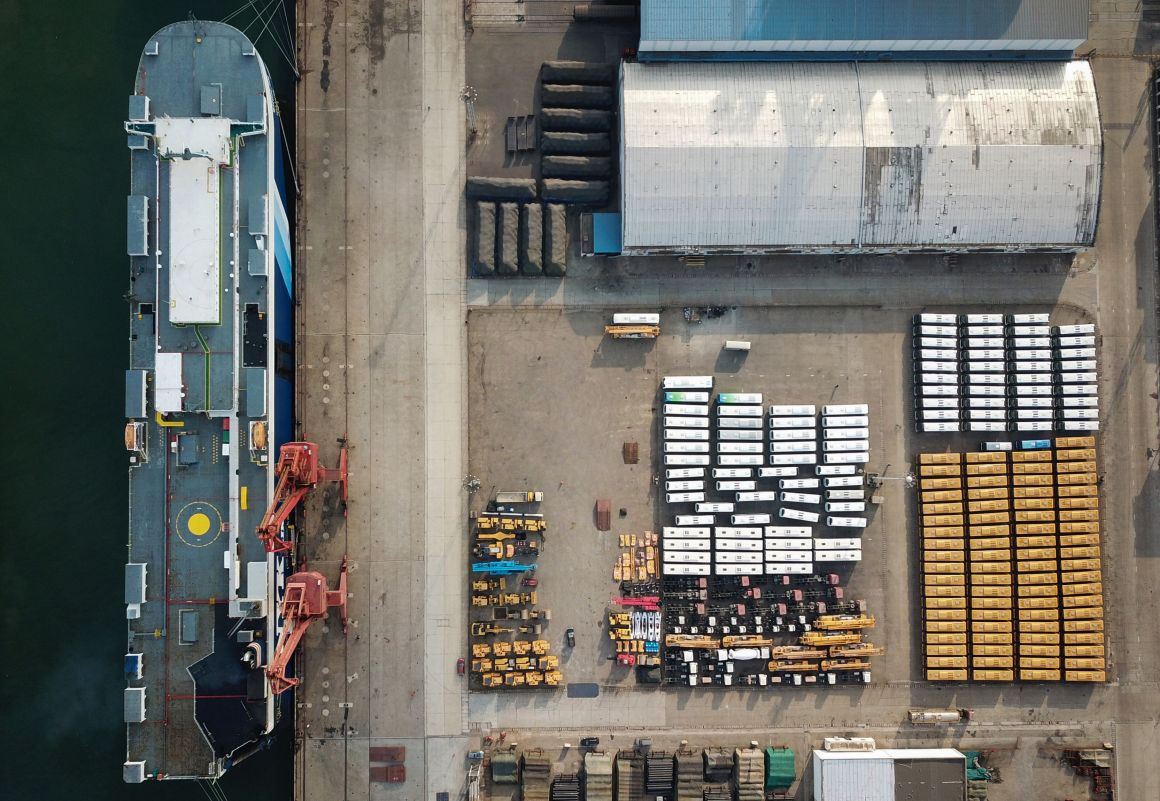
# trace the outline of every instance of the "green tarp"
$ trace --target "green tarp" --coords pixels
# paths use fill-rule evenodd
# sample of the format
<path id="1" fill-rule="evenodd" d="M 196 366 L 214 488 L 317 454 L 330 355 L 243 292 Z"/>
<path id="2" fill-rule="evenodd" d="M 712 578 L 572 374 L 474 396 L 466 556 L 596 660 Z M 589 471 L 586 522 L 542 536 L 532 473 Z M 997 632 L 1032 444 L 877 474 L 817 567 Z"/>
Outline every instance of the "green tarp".
<path id="1" fill-rule="evenodd" d="M 783 789 L 791 787 L 796 779 L 795 758 L 793 750 L 789 748 L 766 748 L 765 753 L 765 790 Z"/>

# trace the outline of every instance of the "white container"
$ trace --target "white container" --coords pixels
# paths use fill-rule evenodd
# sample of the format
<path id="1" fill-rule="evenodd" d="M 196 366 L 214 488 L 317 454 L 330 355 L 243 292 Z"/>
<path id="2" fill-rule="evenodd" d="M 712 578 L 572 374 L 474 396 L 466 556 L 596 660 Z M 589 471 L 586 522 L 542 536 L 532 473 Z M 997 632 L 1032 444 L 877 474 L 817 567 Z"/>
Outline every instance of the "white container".
<path id="1" fill-rule="evenodd" d="M 813 428 L 805 429 L 780 429 L 774 428 L 769 431 L 771 441 L 805 441 L 816 440 L 817 436 L 817 429 Z"/>
<path id="2" fill-rule="evenodd" d="M 679 453 L 708 454 L 710 445 L 706 442 L 684 442 L 666 441 L 664 444 L 664 453 Z"/>
<path id="3" fill-rule="evenodd" d="M 709 552 L 711 548 L 711 541 L 708 539 L 682 539 L 664 538 L 662 541 L 662 547 L 665 552 L 689 552 L 700 551 Z"/>
<path id="4" fill-rule="evenodd" d="M 782 507 L 779 511 L 778 516 L 782 519 L 797 520 L 802 522 L 817 523 L 820 519 L 820 514 L 786 507 Z"/>
<path id="5" fill-rule="evenodd" d="M 703 502 L 705 499 L 705 492 L 675 492 L 673 493 L 666 493 L 666 502 L 670 504 L 682 504 Z"/>
<path id="6" fill-rule="evenodd" d="M 921 424 L 921 431 L 925 433 L 941 433 L 958 432 L 961 428 L 957 421 L 952 422 L 944 421 L 936 421 L 934 422 L 925 422 Z"/>
<path id="7" fill-rule="evenodd" d="M 707 417 L 667 416 L 663 416 L 663 427 L 667 429 L 672 428 L 705 429 L 709 429 L 709 421 Z"/>
<path id="8" fill-rule="evenodd" d="M 766 491 L 747 491 L 737 492 L 734 499 L 737 503 L 760 502 L 776 502 L 777 498 L 777 491 L 768 490 Z"/>
<path id="9" fill-rule="evenodd" d="M 815 562 L 820 563 L 853 562 L 857 562 L 861 561 L 861 550 L 815 550 L 813 554 Z"/>
<path id="10" fill-rule="evenodd" d="M 767 513 L 755 513 L 753 514 L 734 514 L 730 517 L 730 521 L 733 526 L 745 526 L 764 525 L 770 523 L 771 519 L 771 515 Z"/>
<path id="11" fill-rule="evenodd" d="M 714 574 L 724 576 L 758 575 L 762 575 L 764 571 L 762 564 L 718 564 L 714 566 Z"/>
<path id="12" fill-rule="evenodd" d="M 812 551 L 814 539 L 808 537 L 804 538 L 792 538 L 784 537 L 782 538 L 771 538 L 764 541 L 765 552 L 768 558 L 769 553 L 783 550 L 790 551 Z"/>
<path id="13" fill-rule="evenodd" d="M 862 541 L 858 538 L 818 538 L 813 541 L 814 548 L 818 550 L 861 550 L 862 546 Z"/>
<path id="14" fill-rule="evenodd" d="M 696 404 L 669 404 L 665 403 L 662 410 L 664 415 L 681 416 L 703 416 L 707 417 L 709 413 L 709 406 Z"/>
<path id="15" fill-rule="evenodd" d="M 844 440 L 869 439 L 869 428 L 823 428 L 824 438 L 828 440 Z M 957 404 L 957 401 L 951 400 L 944 401 L 936 398 L 935 403 L 946 403 Z M 928 401 L 924 399 L 924 406 Z"/>
<path id="16" fill-rule="evenodd" d="M 667 390 L 682 389 L 705 390 L 711 390 L 713 385 L 713 376 L 665 376 L 662 383 L 663 388 Z"/>
<path id="17" fill-rule="evenodd" d="M 677 564 L 669 563 L 664 563 L 662 566 L 662 575 L 669 576 L 706 576 L 710 575 L 710 565 L 704 565 Z"/>
<path id="18" fill-rule="evenodd" d="M 823 406 L 823 416 L 827 417 L 838 416 L 867 416 L 869 412 L 869 408 L 867 404 L 832 404 Z"/>
<path id="19" fill-rule="evenodd" d="M 797 465 L 810 465 L 814 464 L 818 461 L 816 452 L 802 454 L 790 453 L 783 453 L 771 454 L 770 463 L 776 466 Z"/>
<path id="20" fill-rule="evenodd" d="M 863 487 L 864 481 L 864 477 L 860 475 L 848 475 L 828 477 L 823 482 L 825 489 L 836 488 Z"/>
<path id="21" fill-rule="evenodd" d="M 724 347 L 725 350 L 730 351 L 749 351 L 751 348 L 751 343 L 748 341 L 726 340 Z"/>
<path id="22" fill-rule="evenodd" d="M 677 428 L 666 428 L 663 432 L 663 436 L 666 441 L 709 441 L 709 432 L 704 430 Z"/>
<path id="23" fill-rule="evenodd" d="M 843 514 L 848 513 L 865 512 L 865 502 L 861 501 L 834 501 L 830 502 L 826 502 L 824 508 L 827 513 L 839 513 Z"/>
<path id="24" fill-rule="evenodd" d="M 612 317 L 612 325 L 660 325 L 660 315 L 656 313 L 614 313 Z"/>
<path id="25" fill-rule="evenodd" d="M 762 455 L 744 454 L 722 454 L 717 456 L 717 462 L 718 466 L 727 467 L 736 467 L 741 466 L 760 467 L 764 462 L 764 458 Z"/>
<path id="26" fill-rule="evenodd" d="M 719 441 L 761 441 L 764 437 L 763 432 L 759 429 L 720 429 L 717 433 L 717 437 Z"/>
<path id="27" fill-rule="evenodd" d="M 704 478 L 705 474 L 705 468 L 701 467 L 694 467 L 692 468 L 671 468 L 666 471 L 666 479 L 683 479 Z"/>
<path id="28" fill-rule="evenodd" d="M 817 450 L 817 440 L 786 441 L 776 440 L 770 443 L 770 451 L 773 453 L 803 453 L 812 452 Z"/>
<path id="29" fill-rule="evenodd" d="M 758 526 L 750 527 L 719 526 L 714 528 L 714 536 L 720 539 L 755 539 L 760 540 L 762 537 L 762 527 Z"/>
<path id="30" fill-rule="evenodd" d="M 755 417 L 760 418 L 764 416 L 763 406 L 743 405 L 717 405 L 717 417 Z"/>
<path id="31" fill-rule="evenodd" d="M 708 527 L 665 526 L 662 530 L 663 537 L 708 539 L 711 535 L 712 528 Z"/>
<path id="32" fill-rule="evenodd" d="M 677 492 L 700 491 L 704 490 L 704 480 L 674 480 L 672 481 L 667 481 L 665 486 L 666 492 Z"/>
<path id="33" fill-rule="evenodd" d="M 1008 425 L 1006 422 L 984 421 L 973 421 L 968 424 L 968 430 L 974 432 L 1004 432 L 1008 430 Z"/>
<path id="34" fill-rule="evenodd" d="M 714 515 L 676 515 L 675 520 L 677 527 L 695 527 L 712 526 L 715 520 Z"/>
<path id="35" fill-rule="evenodd" d="M 864 491 L 861 489 L 835 489 L 825 491 L 825 496 L 828 501 L 855 501 L 864 500 Z"/>
<path id="36" fill-rule="evenodd" d="M 866 450 L 861 452 L 851 452 L 825 453 L 825 462 L 828 464 L 864 464 L 869 462 L 869 454 Z"/>
<path id="37" fill-rule="evenodd" d="M 782 503 L 807 504 L 815 505 L 821 503 L 821 498 L 820 494 L 792 492 L 782 492 L 780 499 Z"/>
<path id="38" fill-rule="evenodd" d="M 812 536 L 812 528 L 807 526 L 791 526 L 777 525 L 775 526 L 766 526 L 763 531 L 766 538 L 780 538 L 784 537 L 801 538 Z"/>
<path id="39" fill-rule="evenodd" d="M 816 417 L 816 407 L 812 405 L 773 405 L 769 407 L 769 414 L 772 416 L 781 416 L 800 417 L 805 416 Z"/>
<path id="40" fill-rule="evenodd" d="M 812 429 L 816 427 L 816 417 L 810 416 L 797 416 L 793 417 L 769 417 L 769 425 L 771 429 Z"/>
<path id="41" fill-rule="evenodd" d="M 707 455 L 675 454 L 665 454 L 663 463 L 667 466 L 708 466 L 711 458 Z"/>
<path id="42" fill-rule="evenodd" d="M 816 489 L 820 486 L 820 479 L 816 478 L 791 478 L 789 479 L 783 479 L 779 481 L 779 488 L 783 490 Z"/>
<path id="43" fill-rule="evenodd" d="M 750 442 L 718 441 L 716 448 L 718 454 L 761 454 L 764 450 L 764 446 L 762 442 Z"/>
<path id="44" fill-rule="evenodd" d="M 867 518 L 861 517 L 828 516 L 826 520 L 826 524 L 831 527 L 842 528 L 866 528 L 868 522 Z"/>
<path id="45" fill-rule="evenodd" d="M 813 571 L 813 562 L 800 564 L 790 563 L 775 563 L 767 562 L 765 565 L 765 575 L 788 575 L 811 574 Z"/>
<path id="46" fill-rule="evenodd" d="M 795 466 L 780 466 L 776 467 L 763 467 L 758 470 L 758 476 L 762 478 L 783 477 L 793 477 L 798 475 L 798 468 Z"/>
<path id="47" fill-rule="evenodd" d="M 751 478 L 753 475 L 753 468 L 713 468 L 711 476 L 715 479 L 740 479 Z"/>
<path id="48" fill-rule="evenodd" d="M 828 477 L 841 476 L 854 476 L 857 472 L 857 467 L 850 465 L 836 465 L 832 466 L 818 466 L 815 470 L 816 475 Z M 827 482 L 824 486 L 831 486 Z M 861 479 L 858 481 L 860 486 Z"/>
<path id="49" fill-rule="evenodd" d="M 712 561 L 710 553 L 702 551 L 675 551 L 663 550 L 663 562 L 670 564 L 708 564 Z"/>
<path id="50" fill-rule="evenodd" d="M 696 504 L 695 511 L 699 514 L 733 513 L 734 509 L 734 504 L 730 502 L 700 502 Z"/>
<path id="51" fill-rule="evenodd" d="M 756 481 L 752 480 L 722 480 L 716 482 L 716 490 L 719 492 L 726 492 L 749 491 L 755 490 L 756 486 Z"/>
<path id="52" fill-rule="evenodd" d="M 868 450 L 869 446 L 869 440 L 863 439 L 855 440 L 828 440 L 823 443 L 823 452 L 847 452 Z"/>
<path id="53" fill-rule="evenodd" d="M 792 563 L 808 563 L 813 561 L 813 550 L 793 550 L 783 549 L 781 550 L 770 550 L 764 552 L 764 561 L 769 562 Z"/>
<path id="54" fill-rule="evenodd" d="M 848 427 L 859 428 L 868 427 L 869 423 L 869 418 L 865 415 L 857 415 L 853 416 L 829 416 L 823 418 L 823 427 L 828 428 L 833 428 Z"/>
<path id="55" fill-rule="evenodd" d="M 763 544 L 761 539 L 731 539 L 717 538 L 714 542 L 714 547 L 715 551 L 730 551 L 759 552 L 763 550 Z"/>
<path id="56" fill-rule="evenodd" d="M 761 418 L 725 417 L 717 417 L 716 423 L 718 430 L 737 429 L 749 430 L 753 429 L 760 430 L 764 427 L 764 422 Z"/>

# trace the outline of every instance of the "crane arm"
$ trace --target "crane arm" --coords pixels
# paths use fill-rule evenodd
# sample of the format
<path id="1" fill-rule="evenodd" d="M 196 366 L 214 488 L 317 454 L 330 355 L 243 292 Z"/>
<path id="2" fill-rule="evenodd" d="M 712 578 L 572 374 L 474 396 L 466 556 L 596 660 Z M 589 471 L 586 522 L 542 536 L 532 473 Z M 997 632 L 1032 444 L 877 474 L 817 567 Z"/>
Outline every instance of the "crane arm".
<path id="1" fill-rule="evenodd" d="M 310 491 L 321 481 L 334 481 L 340 483 L 343 502 L 347 500 L 347 452 L 345 444 L 340 449 L 339 468 L 331 470 L 321 466 L 318 460 L 318 446 L 311 442 L 290 442 L 282 445 L 276 470 L 278 479 L 271 502 L 257 528 L 257 533 L 268 553 L 290 551 L 292 543 L 279 537 L 282 526 Z"/>
<path id="2" fill-rule="evenodd" d="M 272 692 L 277 695 L 299 684 L 300 679 L 286 675 L 289 664 L 307 630 L 315 620 L 323 619 L 331 606 L 339 609 L 345 635 L 348 625 L 347 592 L 348 559 L 344 555 L 341 567 L 338 588 L 329 591 L 324 575 L 313 571 L 301 571 L 287 578 L 286 591 L 280 611 L 285 624 L 266 671 Z"/>

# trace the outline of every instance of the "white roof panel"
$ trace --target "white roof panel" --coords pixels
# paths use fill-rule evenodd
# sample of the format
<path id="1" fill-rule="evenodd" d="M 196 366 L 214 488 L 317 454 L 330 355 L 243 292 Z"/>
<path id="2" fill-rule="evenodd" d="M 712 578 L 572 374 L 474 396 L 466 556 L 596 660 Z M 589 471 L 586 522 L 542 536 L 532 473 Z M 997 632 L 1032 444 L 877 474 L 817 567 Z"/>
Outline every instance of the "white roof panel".
<path id="1" fill-rule="evenodd" d="M 729 63 L 624 64 L 621 88 L 622 204 L 623 243 L 626 252 L 805 251 L 1056 247 L 1074 250 L 1093 241 L 1098 202 L 1101 150 L 1098 112 L 1090 67 L 1084 62 L 980 63 Z"/>

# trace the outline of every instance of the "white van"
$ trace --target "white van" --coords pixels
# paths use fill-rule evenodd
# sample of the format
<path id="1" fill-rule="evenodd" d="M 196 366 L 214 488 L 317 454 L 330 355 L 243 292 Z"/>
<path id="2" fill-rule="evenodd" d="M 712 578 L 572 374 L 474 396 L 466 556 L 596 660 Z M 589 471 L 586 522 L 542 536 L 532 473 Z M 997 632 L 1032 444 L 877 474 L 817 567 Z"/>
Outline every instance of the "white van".
<path id="1" fill-rule="evenodd" d="M 817 437 L 817 429 L 812 428 L 804 429 L 775 428 L 770 430 L 770 436 L 771 440 L 780 441 L 802 441 L 815 440 Z"/>
<path id="2" fill-rule="evenodd" d="M 774 453 L 805 453 L 817 450 L 817 444 L 816 440 L 807 440 L 805 441 L 772 441 L 770 444 L 770 451 Z"/>
<path id="3" fill-rule="evenodd" d="M 717 405 L 717 417 L 755 417 L 760 418 L 764 416 L 763 406 L 745 405 Z"/>
<path id="4" fill-rule="evenodd" d="M 868 523 L 867 518 L 861 517 L 848 517 L 828 516 L 826 519 L 826 525 L 831 527 L 844 528 L 866 528 Z"/>
<path id="5" fill-rule="evenodd" d="M 816 417 L 810 416 L 795 416 L 793 417 L 770 417 L 769 424 L 771 429 L 811 429 L 816 427 Z"/>
<path id="6" fill-rule="evenodd" d="M 774 466 L 793 465 L 812 465 L 818 462 L 816 451 L 802 454 L 786 453 L 771 454 L 770 461 Z"/>
<path id="7" fill-rule="evenodd" d="M 709 432 L 704 430 L 677 428 L 665 428 L 663 431 L 663 436 L 666 441 L 709 441 Z"/>
<path id="8" fill-rule="evenodd" d="M 919 430 L 925 433 L 946 433 L 957 432 L 961 429 L 957 421 L 952 422 L 944 421 L 935 421 L 933 422 L 923 422 Z"/>
<path id="9" fill-rule="evenodd" d="M 667 466 L 707 466 L 710 462 L 710 457 L 706 455 L 678 454 L 665 454 L 663 463 Z"/>
<path id="10" fill-rule="evenodd" d="M 968 430 L 974 432 L 1004 432 L 1008 430 L 1008 425 L 1006 421 L 996 422 L 998 421 L 973 421 L 968 424 Z"/>
<path id="11" fill-rule="evenodd" d="M 729 502 L 700 502 L 696 504 L 695 511 L 699 514 L 733 513 L 734 509 L 734 504 Z"/>
<path id="12" fill-rule="evenodd" d="M 786 507 L 782 507 L 778 513 L 780 518 L 785 519 L 797 520 L 802 522 L 817 523 L 820 519 L 820 514 L 817 513 L 804 511 Z"/>
<path id="13" fill-rule="evenodd" d="M 861 501 L 836 501 L 834 502 L 826 502 L 824 506 L 826 513 L 840 513 L 865 512 L 865 502 Z"/>
<path id="14" fill-rule="evenodd" d="M 685 527 L 712 526 L 716 518 L 712 515 L 676 515 L 675 522 L 678 527 Z"/>
<path id="15" fill-rule="evenodd" d="M 685 480 L 677 480 L 667 481 L 665 486 L 666 492 L 679 492 L 700 491 L 704 490 L 704 480 L 693 480 L 687 479 Z"/>
<path id="16" fill-rule="evenodd" d="M 716 482 L 716 491 L 721 492 L 751 491 L 756 489 L 756 481 L 750 480 L 723 480 Z"/>
<path id="17" fill-rule="evenodd" d="M 663 428 L 676 428 L 709 429 L 709 421 L 707 417 L 671 416 L 663 416 Z"/>
<path id="18" fill-rule="evenodd" d="M 867 416 L 869 411 L 867 404 L 833 404 L 823 406 L 823 416 Z"/>
<path id="19" fill-rule="evenodd" d="M 697 503 L 705 501 L 705 492 L 676 492 L 666 494 L 666 502 L 670 504 L 674 504 Z"/>
<path id="20" fill-rule="evenodd" d="M 864 491 L 861 489 L 833 489 L 825 491 L 825 496 L 828 501 L 851 501 L 864 500 Z"/>
<path id="21" fill-rule="evenodd" d="M 692 468 L 671 468 L 666 470 L 666 479 L 677 479 L 704 478 L 705 474 L 705 468 L 701 467 L 694 467 Z"/>
<path id="22" fill-rule="evenodd" d="M 765 424 L 761 418 L 719 417 L 716 422 L 718 429 L 732 429 L 755 430 L 761 430 Z"/>
<path id="23" fill-rule="evenodd" d="M 859 428 L 868 427 L 869 423 L 869 418 L 865 415 L 857 415 L 853 416 L 831 416 L 823 417 L 823 428 L 835 428 L 850 427 Z"/>
<path id="24" fill-rule="evenodd" d="M 817 466 L 815 470 L 815 475 L 828 477 L 841 476 L 855 476 L 857 472 L 857 468 L 852 465 L 833 465 L 829 466 Z M 861 480 L 859 477 L 859 486 Z M 827 483 L 826 486 L 831 486 Z"/>
<path id="25" fill-rule="evenodd" d="M 763 432 L 759 429 L 722 429 L 717 432 L 717 438 L 721 441 L 742 441 L 759 442 L 763 440 L 764 436 Z"/>
<path id="26" fill-rule="evenodd" d="M 789 503 L 815 505 L 821 503 L 822 499 L 820 494 L 791 492 L 780 492 L 780 501 L 783 503 Z"/>
<path id="27" fill-rule="evenodd" d="M 826 464 L 864 464 L 869 462 L 869 454 L 866 450 L 859 452 L 848 452 L 826 453 L 824 457 Z"/>
<path id="28" fill-rule="evenodd" d="M 777 492 L 772 490 L 764 490 L 760 491 L 745 491 L 737 492 L 734 500 L 738 503 L 761 502 L 775 502 L 777 499 Z"/>
<path id="29" fill-rule="evenodd" d="M 664 444 L 664 453 L 696 453 L 707 454 L 709 451 L 709 446 L 707 442 L 680 442 L 666 441 Z"/>
<path id="30" fill-rule="evenodd" d="M 781 466 L 777 467 L 763 467 L 758 469 L 758 476 L 763 478 L 780 477 L 793 477 L 798 475 L 798 468 L 795 466 Z"/>
<path id="31" fill-rule="evenodd" d="M 842 452 L 861 451 L 868 450 L 869 446 L 869 440 L 865 439 L 857 440 L 828 440 L 823 443 L 823 452 Z"/>
<path id="32" fill-rule="evenodd" d="M 823 435 L 825 439 L 832 440 L 864 439 L 869 439 L 869 428 L 827 428 L 823 430 Z M 924 406 L 926 401 L 924 398 Z"/>
<path id="33" fill-rule="evenodd" d="M 713 376 L 668 376 L 663 378 L 662 387 L 667 390 L 678 389 L 711 390 L 713 385 Z"/>
<path id="34" fill-rule="evenodd" d="M 766 551 L 764 554 L 765 561 L 782 562 L 786 563 L 799 562 L 809 562 L 813 561 L 813 555 L 812 550 L 784 549 Z"/>
<path id="35" fill-rule="evenodd" d="M 860 475 L 843 475 L 839 476 L 832 476 L 825 478 L 823 484 L 826 489 L 837 488 L 862 487 L 864 483 L 864 477 Z M 851 470 L 856 469 L 852 465 L 844 466 Z"/>
<path id="36" fill-rule="evenodd" d="M 755 467 L 759 467 L 764 463 L 764 459 L 763 455 L 755 454 L 719 454 L 717 457 L 717 465 L 723 467 L 740 467 L 744 466 Z"/>
<path id="37" fill-rule="evenodd" d="M 816 407 L 812 405 L 773 405 L 769 407 L 769 414 L 772 416 L 790 416 L 794 417 L 807 416 L 816 416 Z"/>
<path id="38" fill-rule="evenodd" d="M 763 443 L 759 442 L 736 442 L 722 441 L 717 443 L 717 452 L 720 454 L 758 454 L 764 451 Z"/>
<path id="39" fill-rule="evenodd" d="M 763 525 L 771 523 L 771 514 L 767 513 L 757 513 L 753 514 L 733 514 L 730 519 L 731 524 L 735 526 L 742 526 Z"/>
<path id="40" fill-rule="evenodd" d="M 812 489 L 817 489 L 820 485 L 820 479 L 816 478 L 793 478 L 789 479 L 783 479 L 779 481 L 779 488 L 783 490 Z"/>

